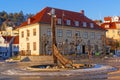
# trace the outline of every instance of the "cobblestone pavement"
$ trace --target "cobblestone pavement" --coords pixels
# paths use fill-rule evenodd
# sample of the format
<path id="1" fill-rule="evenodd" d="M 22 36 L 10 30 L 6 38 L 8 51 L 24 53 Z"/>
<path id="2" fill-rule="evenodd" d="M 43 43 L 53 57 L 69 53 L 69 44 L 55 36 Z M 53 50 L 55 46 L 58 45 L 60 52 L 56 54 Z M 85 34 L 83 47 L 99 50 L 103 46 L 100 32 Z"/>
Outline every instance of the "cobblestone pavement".
<path id="1" fill-rule="evenodd" d="M 79 63 L 88 63 L 97 64 L 108 65 L 118 68 L 118 71 L 112 72 L 100 72 L 102 73 L 95 71 L 97 72 L 90 72 L 92 71 L 84 73 L 83 73 L 79 75 L 75 74 L 77 75 L 70 75 L 70 72 L 69 75 L 57 76 L 47 76 L 31 75 L 7 75 L 1 74 L 1 73 L 6 71 L 10 71 L 11 73 L 12 74 L 12 71 L 9 70 L 13 70 L 13 72 L 18 70 L 19 71 L 24 71 L 24 70 L 26 67 L 27 66 L 28 66 L 32 63 L 27 62 L 13 63 L 0 62 L 0 66 L 1 64 L 0 69 L 0 80 L 63 80 L 61 79 L 66 80 L 120 80 L 120 58 L 111 58 L 103 59 L 99 58 L 95 58 L 90 61 L 87 59 L 82 59 L 82 60 L 80 59 L 74 60 L 74 62 Z M 32 73 L 32 72 L 29 71 L 27 72 L 33 74 Z M 53 75 L 52 73 L 49 74 Z M 48 72 L 43 72 L 46 73 Z M 9 72 L 8 74 L 10 74 Z M 26 72 L 28 71 L 25 71 Z"/>

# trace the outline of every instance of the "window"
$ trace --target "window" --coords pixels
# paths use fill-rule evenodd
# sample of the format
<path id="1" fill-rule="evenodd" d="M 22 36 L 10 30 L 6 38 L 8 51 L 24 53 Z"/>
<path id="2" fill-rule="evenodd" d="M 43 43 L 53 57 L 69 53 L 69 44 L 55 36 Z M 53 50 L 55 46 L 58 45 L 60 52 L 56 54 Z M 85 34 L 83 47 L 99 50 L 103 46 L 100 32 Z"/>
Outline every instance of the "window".
<path id="1" fill-rule="evenodd" d="M 21 36 L 23 39 L 24 35 L 24 31 L 21 32 Z"/>
<path id="2" fill-rule="evenodd" d="M 27 50 L 30 50 L 30 43 L 27 43 Z"/>
<path id="3" fill-rule="evenodd" d="M 33 35 L 36 36 L 36 29 L 34 27 L 33 31 Z"/>
<path id="4" fill-rule="evenodd" d="M 109 25 L 105 25 L 105 28 L 109 28 Z"/>
<path id="5" fill-rule="evenodd" d="M 62 37 L 62 33 L 63 33 L 62 29 L 58 29 L 57 31 L 58 37 Z"/>
<path id="6" fill-rule="evenodd" d="M 87 23 L 85 22 L 83 22 L 83 27 L 87 27 Z"/>
<path id="7" fill-rule="evenodd" d="M 113 33 L 116 31 L 112 30 Z"/>
<path id="8" fill-rule="evenodd" d="M 80 37 L 80 31 L 76 31 L 77 37 Z"/>
<path id="9" fill-rule="evenodd" d="M 71 30 L 67 30 L 67 34 L 66 32 L 67 37 L 72 37 L 72 31 Z"/>
<path id="10" fill-rule="evenodd" d="M 33 49 L 35 52 L 36 48 L 36 42 L 33 42 Z"/>
<path id="11" fill-rule="evenodd" d="M 116 23 L 117 30 L 118 29 L 120 29 L 120 23 Z"/>
<path id="12" fill-rule="evenodd" d="M 83 33 L 83 38 L 87 39 L 88 37 L 88 33 L 86 32 Z"/>
<path id="13" fill-rule="evenodd" d="M 49 27 L 47 30 L 47 36 L 51 36 L 51 29 Z"/>
<path id="14" fill-rule="evenodd" d="M 94 28 L 94 24 L 92 23 L 90 23 L 90 27 L 93 28 Z"/>
<path id="15" fill-rule="evenodd" d="M 97 39 L 101 39 L 101 34 L 100 33 L 96 33 L 98 34 L 96 35 Z"/>
<path id="16" fill-rule="evenodd" d="M 79 26 L 79 21 L 75 21 L 75 26 Z"/>
<path id="17" fill-rule="evenodd" d="M 27 30 L 27 37 L 31 36 L 30 35 L 30 30 Z"/>
<path id="18" fill-rule="evenodd" d="M 17 46 L 13 46 L 14 50 L 16 47 Z"/>
<path id="19" fill-rule="evenodd" d="M 92 31 L 90 37 L 91 35 L 91 39 L 95 39 L 95 33 L 93 32 Z"/>
<path id="20" fill-rule="evenodd" d="M 67 20 L 66 23 L 67 25 L 71 25 L 71 21 L 69 20 Z"/>
<path id="21" fill-rule="evenodd" d="M 58 24 L 62 24 L 62 22 L 61 18 L 58 18 L 57 22 Z"/>
<path id="22" fill-rule="evenodd" d="M 118 30 L 118 35 L 120 35 L 120 30 Z"/>

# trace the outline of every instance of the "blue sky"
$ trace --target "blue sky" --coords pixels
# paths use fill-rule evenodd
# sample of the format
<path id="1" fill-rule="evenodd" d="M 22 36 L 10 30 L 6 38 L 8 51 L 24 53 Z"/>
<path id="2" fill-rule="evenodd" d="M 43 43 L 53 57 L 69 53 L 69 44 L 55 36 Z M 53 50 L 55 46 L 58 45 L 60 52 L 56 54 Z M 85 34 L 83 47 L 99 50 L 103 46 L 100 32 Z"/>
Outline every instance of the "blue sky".
<path id="1" fill-rule="evenodd" d="M 90 18 L 94 20 L 97 19 L 103 19 L 105 15 L 106 16 L 116 16 L 114 15 L 120 16 L 120 0 L 0 0 L 0 11 L 4 11 L 3 10 L 9 13 L 12 12 L 18 12 L 22 10 L 25 13 L 31 13 L 35 14 L 45 7 L 47 6 L 52 7 L 68 10 L 74 11 L 76 12 L 80 12 L 78 11 L 83 10 L 85 11 L 85 15 Z"/>

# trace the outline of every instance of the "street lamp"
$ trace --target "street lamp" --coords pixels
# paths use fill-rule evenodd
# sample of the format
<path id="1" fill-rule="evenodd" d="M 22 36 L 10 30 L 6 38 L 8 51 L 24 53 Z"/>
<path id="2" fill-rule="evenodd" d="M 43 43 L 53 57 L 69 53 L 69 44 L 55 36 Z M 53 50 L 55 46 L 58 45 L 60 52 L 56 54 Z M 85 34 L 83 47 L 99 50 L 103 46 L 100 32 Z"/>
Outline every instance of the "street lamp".
<path id="1" fill-rule="evenodd" d="M 57 65 L 57 57 L 55 56 L 54 49 L 54 45 L 56 45 L 56 39 L 55 30 L 56 20 L 55 9 L 51 9 L 50 13 L 47 14 L 51 16 L 51 22 L 52 34 L 52 50 L 53 56 L 54 64 Z"/>

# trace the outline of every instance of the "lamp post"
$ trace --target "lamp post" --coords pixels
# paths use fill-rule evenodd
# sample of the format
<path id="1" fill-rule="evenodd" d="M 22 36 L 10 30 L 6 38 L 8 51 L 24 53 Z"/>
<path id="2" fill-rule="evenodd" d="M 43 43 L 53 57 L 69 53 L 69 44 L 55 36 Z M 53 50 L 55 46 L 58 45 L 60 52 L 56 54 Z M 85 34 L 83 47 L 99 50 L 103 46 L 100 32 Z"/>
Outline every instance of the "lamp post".
<path id="1" fill-rule="evenodd" d="M 56 20 L 55 9 L 51 9 L 50 13 L 47 14 L 51 15 L 51 22 L 52 34 L 52 50 L 53 56 L 54 64 L 57 65 L 57 57 L 55 56 L 54 49 L 54 45 L 56 45 L 56 39 L 55 30 Z"/>

